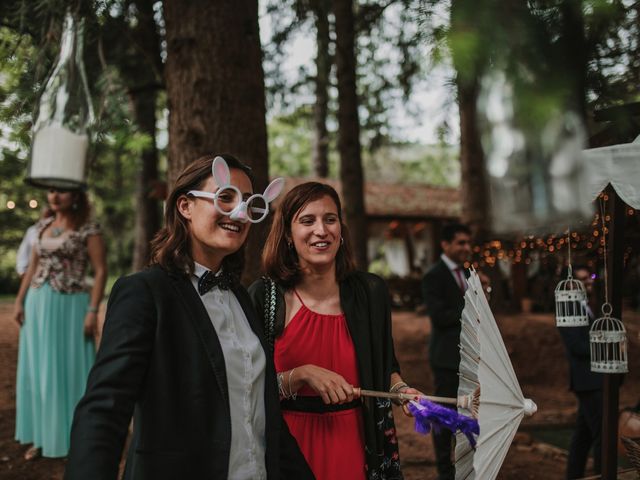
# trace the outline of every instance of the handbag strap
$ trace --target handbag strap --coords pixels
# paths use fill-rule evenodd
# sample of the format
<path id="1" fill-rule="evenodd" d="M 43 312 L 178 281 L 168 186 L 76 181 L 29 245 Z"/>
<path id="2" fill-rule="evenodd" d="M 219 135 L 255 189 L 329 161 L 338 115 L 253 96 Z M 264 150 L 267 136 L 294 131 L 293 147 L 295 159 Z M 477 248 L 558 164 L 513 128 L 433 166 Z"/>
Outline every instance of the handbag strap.
<path id="1" fill-rule="evenodd" d="M 263 276 L 262 279 L 265 285 L 264 314 L 265 333 L 272 353 L 274 349 L 275 331 L 276 300 L 276 286 L 274 281 L 267 276 Z"/>

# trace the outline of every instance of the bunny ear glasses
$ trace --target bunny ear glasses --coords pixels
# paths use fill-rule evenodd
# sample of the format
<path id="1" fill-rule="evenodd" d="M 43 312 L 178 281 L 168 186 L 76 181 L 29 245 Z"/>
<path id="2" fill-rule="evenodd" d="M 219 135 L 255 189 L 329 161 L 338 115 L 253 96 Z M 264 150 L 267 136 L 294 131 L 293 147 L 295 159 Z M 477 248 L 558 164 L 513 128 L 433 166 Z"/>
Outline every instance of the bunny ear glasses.
<path id="1" fill-rule="evenodd" d="M 235 221 L 257 223 L 263 221 L 269 213 L 269 205 L 281 192 L 284 186 L 284 178 L 278 178 L 272 181 L 262 194 L 254 194 L 245 200 L 243 200 L 242 194 L 238 188 L 230 183 L 231 177 L 227 163 L 221 156 L 215 156 L 212 166 L 212 171 L 215 182 L 220 186 L 217 192 L 213 193 L 191 189 L 187 194 L 196 197 L 207 198 L 212 200 L 217 211 Z"/>

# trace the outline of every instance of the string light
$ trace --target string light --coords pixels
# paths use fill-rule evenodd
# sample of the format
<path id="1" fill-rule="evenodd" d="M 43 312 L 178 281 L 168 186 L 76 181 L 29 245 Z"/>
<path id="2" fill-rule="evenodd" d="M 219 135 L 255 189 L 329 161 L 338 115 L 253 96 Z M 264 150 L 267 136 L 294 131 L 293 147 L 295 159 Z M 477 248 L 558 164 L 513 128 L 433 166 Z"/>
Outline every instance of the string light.
<path id="1" fill-rule="evenodd" d="M 14 201 L 9 200 L 6 204 L 7 209 L 11 210 L 15 208 L 16 205 Z"/>
<path id="2" fill-rule="evenodd" d="M 547 258 L 556 257 L 561 264 L 565 264 L 567 260 L 562 252 L 571 238 L 571 248 L 579 253 L 585 263 L 589 261 L 590 266 L 594 265 L 593 260 L 588 260 L 589 256 L 598 255 L 602 253 L 603 232 L 608 233 L 612 215 L 605 215 L 595 214 L 593 221 L 587 224 L 592 226 L 587 232 L 572 231 L 569 237 L 552 234 L 540 236 L 528 235 L 511 240 L 499 239 L 491 239 L 483 243 L 474 245 L 472 249 L 473 254 L 470 262 L 475 267 L 493 267 L 499 262 L 514 264 L 524 263 L 529 265 L 536 261 L 546 264 L 550 263 Z M 631 258 L 633 251 L 633 247 L 629 247 L 625 254 L 625 260 Z M 628 215 L 636 215 L 635 210 L 631 209 L 624 211 Z M 599 222 L 604 217 L 605 224 L 604 228 L 600 227 Z M 604 194 L 599 197 L 604 199 Z"/>

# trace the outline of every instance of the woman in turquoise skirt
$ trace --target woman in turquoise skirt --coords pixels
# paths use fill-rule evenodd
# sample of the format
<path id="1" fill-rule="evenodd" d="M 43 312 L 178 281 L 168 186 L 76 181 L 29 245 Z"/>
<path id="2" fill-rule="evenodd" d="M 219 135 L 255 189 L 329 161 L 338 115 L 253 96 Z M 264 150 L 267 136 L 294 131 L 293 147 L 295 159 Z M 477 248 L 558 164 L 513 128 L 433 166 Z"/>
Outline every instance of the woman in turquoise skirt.
<path id="1" fill-rule="evenodd" d="M 90 206 L 85 192 L 80 190 L 51 189 L 46 197 L 54 215 L 38 222 L 38 236 L 28 269 L 23 278 L 14 309 L 14 317 L 21 328 L 20 333 L 16 390 L 16 440 L 24 444 L 32 444 L 25 454 L 27 460 L 40 456 L 51 457 L 63 457 L 67 455 L 71 425 L 75 405 L 84 393 L 87 376 L 95 358 L 94 334 L 96 330 L 98 308 L 102 298 L 106 277 L 105 248 L 98 226 L 89 221 Z M 87 288 L 85 276 L 90 262 L 94 275 L 93 287 Z"/>

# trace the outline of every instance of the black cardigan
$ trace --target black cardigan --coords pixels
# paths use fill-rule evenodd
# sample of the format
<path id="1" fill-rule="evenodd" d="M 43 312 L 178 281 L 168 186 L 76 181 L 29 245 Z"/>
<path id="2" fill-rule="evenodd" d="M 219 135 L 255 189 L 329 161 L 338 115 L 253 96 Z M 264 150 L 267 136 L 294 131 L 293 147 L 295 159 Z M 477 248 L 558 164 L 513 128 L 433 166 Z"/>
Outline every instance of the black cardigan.
<path id="1" fill-rule="evenodd" d="M 388 391 L 391 373 L 400 371 L 395 355 L 392 336 L 391 307 L 388 290 L 384 281 L 378 276 L 363 272 L 355 272 L 348 275 L 340 284 L 340 300 L 356 353 L 361 389 Z M 368 478 L 383 480 L 402 479 L 395 428 L 390 401 L 385 399 L 365 398 L 363 412 L 365 436 L 365 449 Z M 265 283 L 262 279 L 257 281 L 248 289 L 260 317 L 264 320 Z M 283 324 L 285 315 L 284 289 L 278 285 L 276 297 L 276 324 Z"/>

